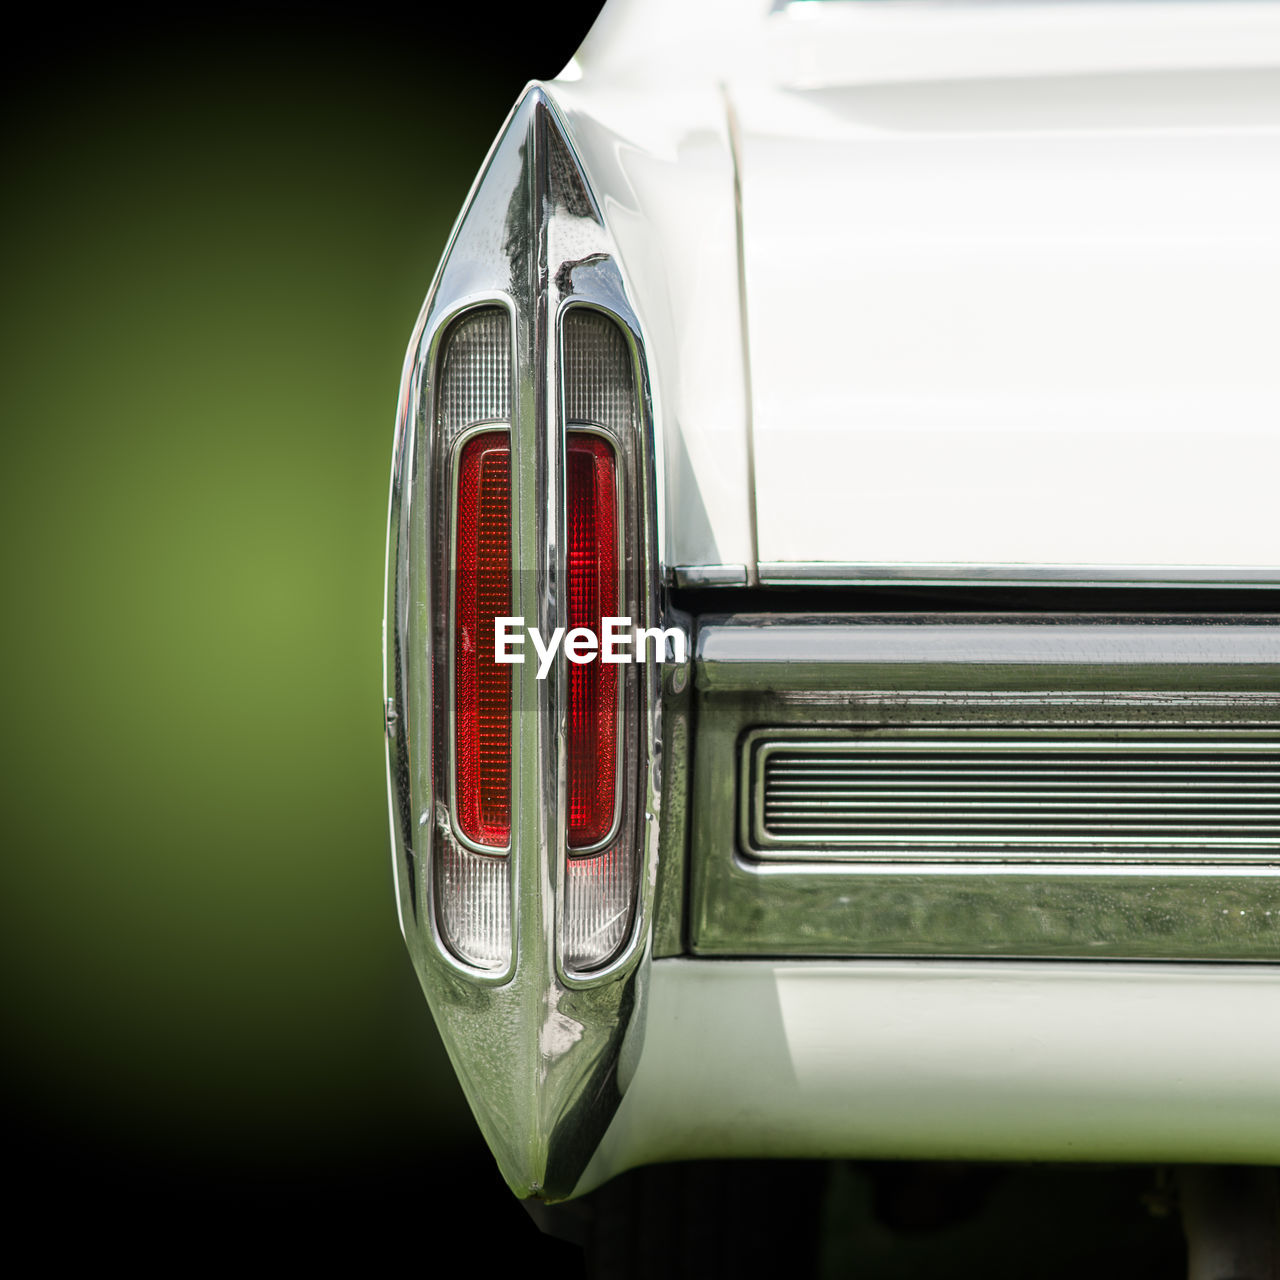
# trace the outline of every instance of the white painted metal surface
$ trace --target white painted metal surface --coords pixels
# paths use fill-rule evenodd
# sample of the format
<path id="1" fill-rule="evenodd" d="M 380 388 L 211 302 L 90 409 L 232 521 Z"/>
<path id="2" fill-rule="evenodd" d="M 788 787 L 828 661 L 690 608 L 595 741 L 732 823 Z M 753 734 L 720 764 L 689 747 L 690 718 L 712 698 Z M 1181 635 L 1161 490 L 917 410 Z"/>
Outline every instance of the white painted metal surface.
<path id="1" fill-rule="evenodd" d="M 808 962 L 661 960 L 651 966 L 644 1050 L 617 1114 L 579 1188 L 581 1192 L 632 1165 L 691 1157 L 824 1157 L 1171 1162 L 1273 1162 L 1280 1145 L 1280 1111 L 1274 1102 L 1280 1056 L 1280 969 L 1242 966 L 994 962 Z"/>
<path id="2" fill-rule="evenodd" d="M 1280 567 L 1280 522 L 1274 518 L 1280 435 L 1280 4 L 1255 2 L 1125 3 L 749 3 L 614 0 L 555 92 L 566 102 L 592 176 L 618 213 L 617 235 L 651 336 L 665 434 L 669 565 L 750 561 L 748 440 L 754 443 L 759 562 L 874 565 L 1098 567 L 1158 578 L 1160 568 L 1216 567 L 1210 578 Z M 732 191 L 725 110 L 737 115 L 752 397 L 742 397 L 740 308 L 729 260 Z"/>

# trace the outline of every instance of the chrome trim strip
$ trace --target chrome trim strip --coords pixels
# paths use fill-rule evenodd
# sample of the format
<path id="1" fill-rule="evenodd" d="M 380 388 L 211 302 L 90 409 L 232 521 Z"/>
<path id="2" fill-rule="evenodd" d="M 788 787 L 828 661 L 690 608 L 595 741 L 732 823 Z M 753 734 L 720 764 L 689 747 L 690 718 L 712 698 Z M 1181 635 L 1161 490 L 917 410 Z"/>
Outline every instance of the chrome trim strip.
<path id="1" fill-rule="evenodd" d="M 1280 588 L 1280 568 L 1217 566 L 1034 565 L 1013 563 L 976 565 L 961 564 L 885 563 L 865 564 L 813 561 L 771 561 L 758 564 L 761 585 L 833 585 L 898 586 L 913 584 L 943 584 L 954 586 L 1151 587 L 1260 588 Z"/>
<path id="2" fill-rule="evenodd" d="M 745 496 L 747 505 L 750 560 L 745 567 L 748 585 L 758 586 L 759 546 L 758 494 L 756 474 L 754 407 L 745 244 L 743 224 L 742 157 L 741 131 L 736 111 L 727 85 L 721 83 L 720 92 L 724 108 L 726 129 L 732 161 L 739 321 L 743 380 L 743 399 L 746 454 Z"/>
<path id="3" fill-rule="evenodd" d="M 1274 961 L 1280 958 L 1280 855 L 1247 865 L 1215 851 L 1146 863 L 953 859 L 758 860 L 740 840 L 739 754 L 748 734 L 767 725 L 780 740 L 795 733 L 864 731 L 1091 732 L 1217 738 L 1230 731 L 1280 739 L 1280 631 L 1274 618 L 1070 619 L 1041 615 L 1022 619 L 901 615 L 813 618 L 804 623 L 764 616 L 735 616 L 706 623 L 697 640 L 698 735 L 692 803 L 690 945 L 698 955 L 893 955 Z"/>
<path id="4" fill-rule="evenodd" d="M 723 565 L 688 565 L 674 566 L 668 570 L 668 577 L 672 585 L 681 588 L 692 588 L 726 586 L 731 587 L 745 587 L 748 583 L 748 572 L 746 566 L 742 565 L 725 564 Z"/>
<path id="5" fill-rule="evenodd" d="M 711 620 L 699 630 L 696 649 L 698 688 L 710 691 L 774 689 L 928 688 L 917 668 L 923 668 L 946 689 L 957 680 L 974 689 L 1008 688 L 1035 689 L 1049 677 L 1054 683 L 1089 687 L 1089 677 L 1110 668 L 1121 673 L 1128 689 L 1165 688 L 1174 674 L 1174 686 L 1196 687 L 1199 673 L 1214 672 L 1213 688 L 1257 688 L 1256 675 L 1272 679 L 1273 690 L 1280 659 L 1280 619 L 1273 617 L 1207 617 L 1199 621 L 1157 616 L 1142 619 L 1084 619 L 1079 615 L 1030 615 L 1018 621 L 978 615 L 842 615 L 781 619 L 774 615 L 735 615 Z M 1150 685 L 1140 669 L 1158 669 L 1164 684 Z M 995 685 L 981 683 L 999 674 Z"/>

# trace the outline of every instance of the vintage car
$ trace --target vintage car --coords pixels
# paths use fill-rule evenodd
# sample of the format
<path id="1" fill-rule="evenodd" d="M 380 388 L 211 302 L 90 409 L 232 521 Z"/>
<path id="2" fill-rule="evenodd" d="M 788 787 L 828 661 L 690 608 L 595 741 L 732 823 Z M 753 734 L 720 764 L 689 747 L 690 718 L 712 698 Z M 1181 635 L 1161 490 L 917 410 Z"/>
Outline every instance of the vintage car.
<path id="1" fill-rule="evenodd" d="M 570 1202 L 639 1165 L 731 1158 L 1137 1163 L 1186 1168 L 1184 1210 L 1207 1185 L 1191 1255 L 1223 1243 L 1222 1202 L 1267 1204 L 1267 1174 L 1216 1200 L 1214 1168 L 1280 1163 L 1280 4 L 1265 3 L 611 0 L 560 78 L 530 85 L 510 112 L 463 209 L 407 349 L 393 462 L 385 626 L 386 744 L 400 926 L 442 1038 L 501 1171 L 519 1198 Z"/>

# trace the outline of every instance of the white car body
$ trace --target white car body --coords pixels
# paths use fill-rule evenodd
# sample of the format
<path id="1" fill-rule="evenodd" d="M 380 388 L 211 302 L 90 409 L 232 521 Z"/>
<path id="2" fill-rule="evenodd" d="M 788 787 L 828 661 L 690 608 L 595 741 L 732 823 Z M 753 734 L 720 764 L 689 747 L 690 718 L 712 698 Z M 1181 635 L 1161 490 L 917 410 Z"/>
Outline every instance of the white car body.
<path id="1" fill-rule="evenodd" d="M 985 580 L 1280 581 L 1274 478 L 1280 471 L 1280 85 L 1280 9 L 1254 3 L 726 3 L 611 3 L 552 95 L 565 112 L 590 180 L 599 185 L 653 351 L 667 454 L 666 563 L 717 566 L 758 580 Z M 742 293 L 735 230 L 735 172 L 741 189 Z M 755 530 L 741 496 L 755 489 Z"/>
<path id="2" fill-rule="evenodd" d="M 750 785 L 741 734 L 774 721 L 795 734 L 850 732 L 874 714 L 916 727 L 984 705 L 1035 710 L 1041 729 L 1105 721 L 1123 747 L 1150 722 L 1280 742 L 1280 627 L 1270 615 L 1197 616 L 1209 588 L 1269 600 L 1280 570 L 1280 3 L 1217 3 L 775 3 L 764 0 L 610 0 L 582 49 L 557 80 L 530 88 L 486 164 L 412 340 L 402 391 L 389 558 L 387 691 L 393 831 L 402 926 L 453 1061 L 507 1179 L 520 1196 L 570 1198 L 639 1163 L 705 1156 L 810 1156 L 1273 1163 L 1280 1161 L 1280 854 L 1273 834 L 1227 856 L 1201 851 L 959 866 L 922 854 L 912 864 L 752 861 L 735 842 L 735 779 Z M 487 200 L 540 146 L 560 136 L 593 205 L 567 213 L 549 195 L 533 246 L 545 268 L 513 308 L 572 305 L 572 269 L 601 261 L 618 275 L 590 304 L 615 308 L 634 345 L 651 430 L 655 616 L 680 620 L 696 640 L 689 668 L 660 670 L 640 695 L 653 720 L 637 819 L 640 877 L 630 941 L 603 969 L 572 973 L 557 948 L 565 917 L 562 703 L 521 675 L 517 713 L 517 792 L 543 816 L 511 844 L 514 956 L 500 975 L 469 970 L 442 940 L 424 831 L 448 822 L 421 756 L 411 657 L 426 610 L 413 563 L 412 442 L 430 423 L 438 344 L 462 310 L 506 297 Z M 850 616 L 850 592 L 887 587 L 1040 591 L 1044 617 L 970 617 L 967 596 L 937 597 L 930 620 Z M 517 443 L 537 395 L 553 402 L 565 375 L 534 324 L 514 360 L 544 358 L 511 409 Z M 1062 588 L 1118 592 L 1124 618 L 1064 618 Z M 717 590 L 773 591 L 760 613 L 714 609 Z M 554 622 L 555 561 L 538 559 L 536 600 Z M 1198 591 L 1156 617 L 1141 617 L 1146 590 Z M 822 916 L 862 894 L 884 905 L 880 916 Z M 778 614 L 781 589 L 807 589 L 804 617 Z M 913 923 L 892 937 L 874 931 L 902 903 Z M 831 618 L 809 618 L 822 591 L 838 593 Z M 973 901 L 957 925 L 939 904 Z M 553 446 L 561 419 L 536 417 Z M 558 545 L 551 502 L 546 555 Z"/>

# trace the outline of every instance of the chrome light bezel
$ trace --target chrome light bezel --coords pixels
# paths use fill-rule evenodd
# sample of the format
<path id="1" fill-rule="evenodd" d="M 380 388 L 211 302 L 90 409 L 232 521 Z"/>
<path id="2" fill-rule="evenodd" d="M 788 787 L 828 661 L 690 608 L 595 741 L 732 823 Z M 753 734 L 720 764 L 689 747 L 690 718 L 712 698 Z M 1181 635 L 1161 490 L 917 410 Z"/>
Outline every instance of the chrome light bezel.
<path id="1" fill-rule="evenodd" d="M 518 1195 L 554 1199 L 570 1196 L 626 1089 L 623 1046 L 638 1050 L 644 1025 L 643 974 L 649 963 L 661 796 L 659 670 L 640 667 L 636 741 L 628 770 L 635 773 L 636 902 L 627 939 L 607 964 L 579 974 L 564 963 L 561 928 L 566 859 L 564 654 L 553 679 L 535 680 L 536 664 L 513 665 L 512 826 L 506 865 L 511 887 L 512 962 L 502 974 L 478 969 L 452 954 L 438 930 L 432 831 L 441 804 L 451 831 L 455 820 L 431 786 L 432 716 L 428 673 L 435 659 L 423 607 L 434 587 L 418 477 L 434 475 L 433 427 L 439 345 L 450 324 L 474 306 L 503 305 L 511 317 L 512 612 L 547 635 L 565 620 L 560 565 L 565 547 L 561 317 L 575 305 L 594 307 L 617 325 L 630 351 L 637 408 L 635 439 L 612 442 L 629 450 L 634 484 L 622 482 L 624 505 L 635 512 L 637 626 L 656 627 L 660 618 L 654 409 L 641 330 L 615 246 L 559 111 L 544 88 L 528 87 L 492 148 L 457 224 L 411 340 L 402 379 L 390 502 L 384 638 L 388 779 L 397 898 L 406 945 L 471 1105 L 507 1180 Z"/>

